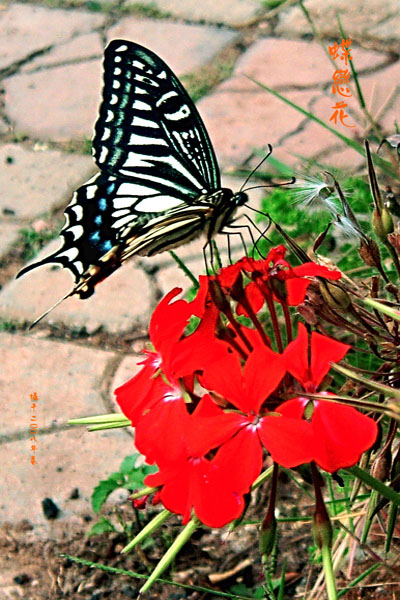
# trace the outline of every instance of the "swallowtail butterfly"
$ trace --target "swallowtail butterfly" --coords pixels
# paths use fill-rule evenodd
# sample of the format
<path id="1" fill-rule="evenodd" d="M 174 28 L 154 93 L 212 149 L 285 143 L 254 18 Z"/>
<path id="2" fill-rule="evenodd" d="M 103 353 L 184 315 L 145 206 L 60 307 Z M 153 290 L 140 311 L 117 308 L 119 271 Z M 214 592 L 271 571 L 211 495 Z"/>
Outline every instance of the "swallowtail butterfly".
<path id="1" fill-rule="evenodd" d="M 73 294 L 85 299 L 93 294 L 95 285 L 107 277 L 132 255 L 150 256 L 186 243 L 203 233 L 208 241 L 230 223 L 237 208 L 248 200 L 244 192 L 234 193 L 229 189 L 221 188 L 219 169 L 211 142 L 198 112 L 179 80 L 159 56 L 138 44 L 122 40 L 112 40 L 105 51 L 103 98 L 93 140 L 93 155 L 100 172 L 77 190 L 65 211 L 65 223 L 61 232 L 62 246 L 53 254 L 20 270 L 18 277 L 36 267 L 50 263 L 57 263 L 69 269 L 75 278 L 75 285 L 67 297 Z"/>

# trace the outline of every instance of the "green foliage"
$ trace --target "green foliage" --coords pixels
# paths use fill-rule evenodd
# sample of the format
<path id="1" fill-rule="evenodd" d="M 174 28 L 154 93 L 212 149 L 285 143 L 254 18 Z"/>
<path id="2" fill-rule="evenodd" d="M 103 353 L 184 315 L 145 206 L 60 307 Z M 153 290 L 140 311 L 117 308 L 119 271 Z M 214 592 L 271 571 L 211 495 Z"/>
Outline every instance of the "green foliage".
<path id="1" fill-rule="evenodd" d="M 11 333 L 13 333 L 17 331 L 17 323 L 13 321 L 7 320 L 3 320 L 1 321 L 0 322 L 0 331 Z"/>
<path id="2" fill-rule="evenodd" d="M 195 73 L 186 74 L 180 78 L 194 103 L 197 101 L 211 91 L 217 84 L 228 78 L 232 74 L 235 64 L 236 58 L 236 54 L 232 53 L 233 54 L 223 59 L 222 58 L 215 60 L 212 64 L 200 69 Z"/>
<path id="3" fill-rule="evenodd" d="M 45 244 L 50 240 L 58 235 L 48 230 L 38 232 L 31 228 L 24 228 L 19 231 L 21 238 L 22 249 L 21 258 L 26 261 L 34 257 Z"/>
<path id="4" fill-rule="evenodd" d="M 171 14 L 167 11 L 164 11 L 158 8 L 157 4 L 154 2 L 147 4 L 139 2 L 135 2 L 126 7 L 122 7 L 122 11 L 139 16 L 156 19 L 168 18 Z"/>
<path id="5" fill-rule="evenodd" d="M 261 3 L 263 8 L 267 10 L 271 10 L 278 7 L 279 6 L 284 3 L 285 0 L 262 0 L 262 2 Z"/>
<path id="6" fill-rule="evenodd" d="M 140 454 L 136 453 L 128 456 L 122 461 L 119 471 L 113 473 L 105 480 L 100 481 L 98 485 L 94 489 L 92 495 L 92 507 L 95 513 L 98 513 L 111 493 L 115 490 L 120 488 L 129 490 L 130 491 L 137 490 L 145 486 L 143 481 L 146 476 L 156 470 L 154 466 L 142 465 L 135 467 Z"/>
<path id="7" fill-rule="evenodd" d="M 246 598 L 257 600 L 263 600 L 266 598 L 263 586 L 259 586 L 255 589 L 247 587 L 244 583 L 239 583 L 232 586 L 229 591 L 233 594 Z"/>
<path id="8" fill-rule="evenodd" d="M 89 533 L 89 535 L 98 535 L 106 533 L 115 532 L 116 530 L 112 522 L 104 517 L 101 517 L 98 522 L 93 525 Z"/>

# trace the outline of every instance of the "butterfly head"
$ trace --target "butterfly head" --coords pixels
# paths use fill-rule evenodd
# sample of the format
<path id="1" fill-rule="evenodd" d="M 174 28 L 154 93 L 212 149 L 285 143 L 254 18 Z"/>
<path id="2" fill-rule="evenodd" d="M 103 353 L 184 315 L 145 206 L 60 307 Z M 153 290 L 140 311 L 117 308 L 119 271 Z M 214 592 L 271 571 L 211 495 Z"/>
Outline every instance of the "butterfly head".
<path id="1" fill-rule="evenodd" d="M 238 192 L 234 194 L 232 198 L 232 201 L 237 207 L 242 206 L 248 201 L 248 195 L 244 192 Z"/>

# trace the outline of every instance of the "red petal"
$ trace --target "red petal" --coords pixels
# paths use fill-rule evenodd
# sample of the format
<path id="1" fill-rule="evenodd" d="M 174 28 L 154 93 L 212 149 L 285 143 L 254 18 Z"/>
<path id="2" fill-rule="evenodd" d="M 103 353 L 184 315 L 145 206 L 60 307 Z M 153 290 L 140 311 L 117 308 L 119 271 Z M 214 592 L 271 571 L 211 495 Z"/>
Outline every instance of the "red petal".
<path id="1" fill-rule="evenodd" d="M 188 435 L 187 444 L 188 450 L 191 456 L 201 456 L 206 454 L 211 450 L 216 448 L 228 440 L 242 427 L 247 423 L 247 418 L 236 413 L 224 413 L 221 409 L 221 415 L 213 417 L 192 417 L 190 437 Z"/>
<path id="2" fill-rule="evenodd" d="M 293 267 L 293 271 L 297 277 L 312 276 L 317 276 L 322 277 L 328 279 L 337 280 L 341 278 L 341 272 L 337 270 L 331 270 L 324 266 L 317 264 L 313 262 L 308 262 L 298 266 Z"/>
<path id="3" fill-rule="evenodd" d="M 216 392 L 236 406 L 240 407 L 243 398 L 244 390 L 244 384 L 240 362 L 238 356 L 234 354 L 228 354 L 220 360 L 216 361 L 207 368 L 199 379 L 202 386 L 207 390 Z"/>
<path id="4" fill-rule="evenodd" d="M 332 363 L 340 361 L 346 354 L 351 347 L 351 346 L 335 340 L 329 337 L 313 332 L 311 335 L 311 369 L 312 381 L 316 387 L 320 384 L 323 379 L 330 369 Z"/>
<path id="5" fill-rule="evenodd" d="M 267 416 L 260 419 L 259 434 L 262 442 L 265 447 L 270 453 L 274 461 L 286 468 L 291 468 L 313 460 L 316 448 L 316 442 L 311 424 L 301 419 L 293 418 L 289 418 L 282 416 Z"/>
<path id="6" fill-rule="evenodd" d="M 284 402 L 277 407 L 276 412 L 280 414 L 285 417 L 300 419 L 303 417 L 304 409 L 309 401 L 307 398 L 299 397 Z"/>
<path id="7" fill-rule="evenodd" d="M 145 480 L 146 485 L 156 486 L 163 485 L 160 495 L 161 500 L 167 510 L 183 515 L 183 524 L 191 518 L 192 509 L 201 521 L 209 527 L 221 527 L 240 516 L 244 506 L 243 498 L 233 489 L 229 470 L 204 458 L 195 458 L 177 462 L 172 466 L 162 469 L 158 473 L 147 476 Z"/>
<path id="8" fill-rule="evenodd" d="M 154 311 L 150 322 L 149 333 L 151 341 L 158 352 L 162 354 L 163 362 L 167 362 L 171 348 L 178 340 L 182 334 L 192 313 L 189 303 L 184 300 L 171 301 L 182 291 L 180 288 L 175 288 L 163 298 Z"/>
<path id="9" fill-rule="evenodd" d="M 246 297 L 254 313 L 257 313 L 263 307 L 265 299 L 261 292 L 257 283 L 252 281 L 245 287 L 245 291 Z M 244 307 L 238 304 L 237 309 L 237 315 L 243 315 L 248 316 L 246 311 Z"/>
<path id="10" fill-rule="evenodd" d="M 192 499 L 195 513 L 204 524 L 210 527 L 222 527 L 234 519 L 239 517 L 243 510 L 244 506 L 243 497 L 236 491 L 234 478 L 231 471 L 232 464 L 222 466 L 215 458 L 214 460 L 204 463 L 198 465 L 196 477 L 193 482 Z"/>
<path id="11" fill-rule="evenodd" d="M 244 392 L 240 404 L 236 404 L 243 412 L 247 413 L 251 411 L 258 413 L 260 406 L 265 400 L 277 387 L 286 372 L 286 362 L 282 355 L 276 353 L 267 347 L 263 346 L 254 350 L 250 355 L 244 368 Z"/>
<path id="12" fill-rule="evenodd" d="M 283 354 L 286 361 L 286 369 L 305 387 L 310 378 L 310 372 L 308 358 L 308 334 L 306 328 L 303 323 L 298 323 L 298 334 L 295 340 L 289 343 Z"/>
<path id="13" fill-rule="evenodd" d="M 287 296 L 287 301 L 290 306 L 296 306 L 300 304 L 304 301 L 306 294 L 307 289 L 311 282 L 310 280 L 301 278 L 294 277 L 286 280 Z"/>
<path id="14" fill-rule="evenodd" d="M 259 437 L 255 426 L 250 424 L 241 428 L 236 435 L 221 446 L 214 459 L 215 463 L 219 465 L 230 474 L 231 482 L 231 486 L 240 494 L 247 493 L 261 471 L 263 458 L 263 452 Z"/>
<path id="15" fill-rule="evenodd" d="M 118 403 L 125 416 L 131 420 L 133 426 L 135 426 L 139 418 L 156 403 L 161 399 L 164 393 L 166 385 L 161 377 L 153 377 L 155 371 L 153 367 L 144 366 L 134 377 L 114 391 Z"/>
<path id="16" fill-rule="evenodd" d="M 319 466 L 330 473 L 342 468 L 351 466 L 357 463 L 362 453 L 369 449 L 375 442 L 378 430 L 377 425 L 374 420 L 364 415 L 352 407 L 326 401 L 319 401 L 315 403 L 312 419 L 312 425 L 318 444 L 314 459 Z"/>
<path id="17" fill-rule="evenodd" d="M 168 462 L 176 460 L 180 457 L 187 454 L 186 439 L 190 432 L 190 417 L 186 409 L 185 403 L 183 398 L 171 400 L 163 400 L 159 402 L 147 413 L 138 421 L 135 434 L 135 444 L 138 450 L 146 457 L 146 461 L 150 464 L 156 462 L 160 465 L 167 460 Z"/>

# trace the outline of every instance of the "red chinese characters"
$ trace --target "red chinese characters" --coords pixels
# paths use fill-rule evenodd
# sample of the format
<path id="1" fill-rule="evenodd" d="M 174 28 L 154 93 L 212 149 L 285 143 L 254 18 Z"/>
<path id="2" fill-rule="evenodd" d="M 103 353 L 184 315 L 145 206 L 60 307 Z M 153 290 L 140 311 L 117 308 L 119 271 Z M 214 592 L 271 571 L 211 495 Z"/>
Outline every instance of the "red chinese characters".
<path id="1" fill-rule="evenodd" d="M 343 69 L 336 69 L 333 75 L 332 93 L 342 97 L 348 98 L 352 97 L 348 84 L 350 77 L 350 72 L 348 68 Z M 350 47 L 352 40 L 350 39 L 342 39 L 340 45 L 335 42 L 333 46 L 328 47 L 329 53 L 334 61 L 335 60 L 340 59 L 344 64 L 347 67 L 352 59 L 350 52 Z M 328 121 L 333 121 L 336 126 L 339 122 L 346 127 L 352 128 L 356 125 L 348 125 L 345 121 L 348 116 L 345 110 L 348 105 L 343 101 L 339 101 L 333 106 L 334 112 Z"/>

